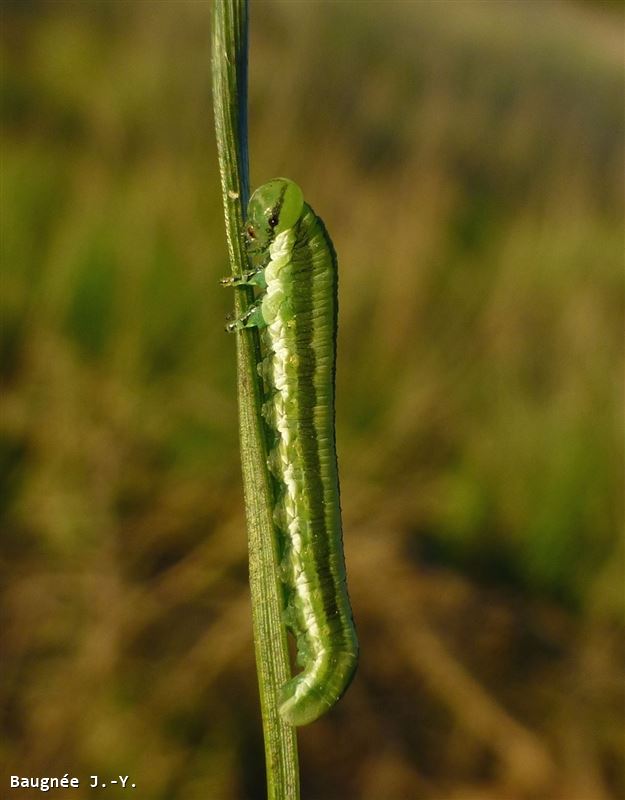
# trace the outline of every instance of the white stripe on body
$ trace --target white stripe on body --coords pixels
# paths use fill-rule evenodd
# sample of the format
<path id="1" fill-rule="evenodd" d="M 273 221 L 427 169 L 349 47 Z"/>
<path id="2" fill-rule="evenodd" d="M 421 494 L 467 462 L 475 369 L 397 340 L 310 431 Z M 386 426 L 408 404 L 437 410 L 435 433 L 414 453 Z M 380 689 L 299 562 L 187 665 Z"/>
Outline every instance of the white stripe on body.
<path id="1" fill-rule="evenodd" d="M 273 381 L 276 392 L 273 398 L 275 422 L 280 438 L 277 448 L 282 474 L 286 489 L 284 500 L 286 523 L 293 553 L 300 562 L 303 552 L 300 524 L 297 512 L 298 487 L 296 482 L 294 465 L 289 456 L 291 436 L 286 410 L 291 393 L 288 376 L 288 364 L 290 356 L 286 333 L 287 325 L 293 321 L 283 318 L 284 306 L 281 300 L 285 284 L 283 270 L 289 266 L 296 233 L 292 228 L 278 235 L 269 248 L 270 260 L 265 270 L 267 289 L 263 299 L 263 314 L 268 325 L 267 329 L 273 352 L 271 366 Z M 301 570 L 293 578 L 298 599 L 301 604 L 310 635 L 319 641 L 320 631 L 313 607 L 311 588 Z M 319 659 L 307 683 L 314 683 L 316 670 L 321 664 Z M 306 685 L 300 685 L 298 694 L 306 690 Z"/>

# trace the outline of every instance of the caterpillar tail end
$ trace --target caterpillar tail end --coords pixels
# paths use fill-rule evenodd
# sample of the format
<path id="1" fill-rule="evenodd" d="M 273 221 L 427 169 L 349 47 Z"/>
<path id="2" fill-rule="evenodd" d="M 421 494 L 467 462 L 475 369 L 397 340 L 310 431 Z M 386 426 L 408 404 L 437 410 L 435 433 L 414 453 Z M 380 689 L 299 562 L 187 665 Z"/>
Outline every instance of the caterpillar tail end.
<path id="1" fill-rule="evenodd" d="M 333 657 L 330 671 L 326 663 L 318 661 L 290 680 L 281 688 L 279 702 L 279 714 L 285 722 L 293 726 L 307 725 L 317 720 L 333 707 L 347 689 L 356 671 L 358 656 L 357 652 L 346 652 Z"/>

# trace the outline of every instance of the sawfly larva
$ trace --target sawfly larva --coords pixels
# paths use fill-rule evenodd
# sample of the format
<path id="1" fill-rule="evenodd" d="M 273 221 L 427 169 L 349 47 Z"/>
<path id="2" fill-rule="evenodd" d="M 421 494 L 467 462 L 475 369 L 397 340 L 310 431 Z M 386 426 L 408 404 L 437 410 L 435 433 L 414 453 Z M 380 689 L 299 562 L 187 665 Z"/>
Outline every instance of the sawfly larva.
<path id="1" fill-rule="evenodd" d="M 265 391 L 263 414 L 274 439 L 268 461 L 276 484 L 275 522 L 279 534 L 280 574 L 285 591 L 285 622 L 297 640 L 297 665 L 303 669 L 281 688 L 279 711 L 284 720 L 296 726 L 311 723 L 333 706 L 348 687 L 357 666 L 358 646 L 346 584 L 334 422 L 336 340 L 337 332 L 337 262 L 334 248 L 322 221 L 305 202 L 300 187 L 289 179 L 277 178 L 256 189 L 249 202 L 246 224 L 246 243 L 251 270 L 241 277 L 224 281 L 231 285 L 251 285 L 259 288 L 259 297 L 244 316 L 229 326 L 230 331 L 255 326 L 260 329 L 262 356 L 260 367 Z"/>

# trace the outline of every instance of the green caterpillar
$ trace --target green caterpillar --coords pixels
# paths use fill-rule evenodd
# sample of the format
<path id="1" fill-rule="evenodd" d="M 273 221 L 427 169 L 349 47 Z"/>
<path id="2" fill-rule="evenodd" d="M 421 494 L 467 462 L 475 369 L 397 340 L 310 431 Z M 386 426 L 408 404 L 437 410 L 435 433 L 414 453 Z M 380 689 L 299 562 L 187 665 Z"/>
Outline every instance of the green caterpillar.
<path id="1" fill-rule="evenodd" d="M 243 317 L 229 325 L 230 330 L 259 326 L 263 359 L 260 367 L 266 394 L 263 413 L 275 440 L 268 462 L 277 483 L 275 517 L 281 543 L 280 575 L 285 589 L 285 621 L 297 639 L 297 664 L 303 669 L 281 688 L 279 712 L 285 721 L 296 726 L 314 721 L 337 702 L 349 685 L 358 663 L 358 646 L 347 589 L 342 540 L 339 486 L 334 424 L 334 387 L 337 325 L 337 263 L 334 248 L 322 221 L 305 202 L 300 187 L 289 179 L 276 178 L 258 188 L 249 200 L 246 227 L 246 243 L 252 269 L 240 278 L 226 280 L 231 285 L 254 285 L 260 288 L 260 296 Z"/>

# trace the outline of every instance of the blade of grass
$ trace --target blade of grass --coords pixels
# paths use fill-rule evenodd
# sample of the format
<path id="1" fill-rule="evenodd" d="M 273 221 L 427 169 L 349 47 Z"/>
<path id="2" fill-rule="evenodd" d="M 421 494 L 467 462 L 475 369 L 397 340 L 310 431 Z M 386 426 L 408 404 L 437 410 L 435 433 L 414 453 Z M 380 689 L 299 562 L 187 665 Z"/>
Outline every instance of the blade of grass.
<path id="1" fill-rule="evenodd" d="M 277 569 L 277 551 L 273 519 L 273 493 L 267 463 L 267 445 L 261 413 L 262 398 L 257 367 L 259 360 L 259 338 L 256 328 L 236 332 L 240 443 L 249 550 L 249 567 L 255 647 L 265 746 L 268 800 L 297 800 L 299 793 L 297 742 L 295 729 L 283 722 L 278 713 L 278 689 L 290 676 L 286 632 L 282 619 L 282 592 Z M 214 110 L 227 238 L 232 275 L 240 275 L 246 268 L 243 214 L 249 194 L 247 131 L 247 92 L 248 10 L 247 0 L 214 0 L 212 61 Z M 252 299 L 252 291 L 247 288 L 235 290 L 235 313 L 242 316 Z"/>

